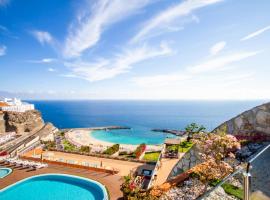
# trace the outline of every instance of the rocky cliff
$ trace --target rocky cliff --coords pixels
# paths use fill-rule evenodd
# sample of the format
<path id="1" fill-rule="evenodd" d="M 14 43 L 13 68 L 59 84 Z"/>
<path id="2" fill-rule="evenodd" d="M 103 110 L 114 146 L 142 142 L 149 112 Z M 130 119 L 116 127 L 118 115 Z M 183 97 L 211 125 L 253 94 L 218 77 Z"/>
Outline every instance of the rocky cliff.
<path id="1" fill-rule="evenodd" d="M 7 132 L 11 132 L 14 131 L 20 134 L 26 132 L 30 132 L 34 129 L 45 126 L 44 125 L 44 121 L 43 120 L 40 112 L 36 110 L 30 110 L 32 111 L 27 111 L 22 113 L 16 112 L 4 112 L 5 127 Z"/>
<path id="2" fill-rule="evenodd" d="M 254 140 L 270 141 L 270 102 L 253 108 L 249 110 L 244 112 L 237 116 L 225 122 L 219 126 L 214 130 L 214 132 L 221 131 L 234 135 L 239 139 Z"/>

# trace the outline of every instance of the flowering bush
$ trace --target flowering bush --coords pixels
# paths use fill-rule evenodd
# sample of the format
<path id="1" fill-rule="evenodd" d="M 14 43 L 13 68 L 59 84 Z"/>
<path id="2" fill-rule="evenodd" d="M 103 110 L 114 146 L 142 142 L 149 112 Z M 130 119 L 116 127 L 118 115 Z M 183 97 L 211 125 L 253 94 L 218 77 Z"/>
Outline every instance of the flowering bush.
<path id="1" fill-rule="evenodd" d="M 140 144 L 135 151 L 134 154 L 137 159 L 141 158 L 140 157 L 146 149 L 146 144 L 142 143 L 144 144 Z"/>
<path id="2" fill-rule="evenodd" d="M 230 135 L 222 135 L 210 133 L 206 134 L 202 134 L 197 134 L 196 138 L 192 140 L 197 144 L 197 145 L 201 151 L 202 155 L 202 158 L 206 160 L 210 158 L 212 158 L 215 160 L 221 160 L 229 155 L 232 155 L 236 150 L 240 149 L 240 144 L 234 136 Z"/>

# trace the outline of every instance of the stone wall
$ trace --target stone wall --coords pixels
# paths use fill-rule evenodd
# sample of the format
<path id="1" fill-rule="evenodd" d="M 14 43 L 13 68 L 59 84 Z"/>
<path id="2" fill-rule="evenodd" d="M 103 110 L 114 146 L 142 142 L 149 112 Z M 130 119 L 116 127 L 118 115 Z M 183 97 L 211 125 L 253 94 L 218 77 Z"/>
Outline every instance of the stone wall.
<path id="1" fill-rule="evenodd" d="M 270 102 L 253 108 L 249 110 L 244 112 L 237 116 L 225 122 L 216 128 L 213 132 L 217 132 L 220 131 L 225 132 L 229 134 L 235 135 L 238 139 L 257 140 L 261 140 L 265 141 L 266 140 L 270 141 Z"/>
<path id="2" fill-rule="evenodd" d="M 174 167 L 171 172 L 168 178 L 168 180 L 188 170 L 196 165 L 201 163 L 202 162 L 199 154 L 199 150 L 197 148 L 195 144 L 189 151 L 184 154 L 184 155 Z"/>
<path id="3" fill-rule="evenodd" d="M 23 113 L 15 112 L 4 112 L 4 118 L 5 122 L 6 132 L 15 132 L 21 134 L 25 132 L 29 132 L 36 128 L 45 126 L 44 125 L 44 121 L 43 120 L 40 112 L 36 110 L 30 110 L 32 111 L 21 112 Z"/>

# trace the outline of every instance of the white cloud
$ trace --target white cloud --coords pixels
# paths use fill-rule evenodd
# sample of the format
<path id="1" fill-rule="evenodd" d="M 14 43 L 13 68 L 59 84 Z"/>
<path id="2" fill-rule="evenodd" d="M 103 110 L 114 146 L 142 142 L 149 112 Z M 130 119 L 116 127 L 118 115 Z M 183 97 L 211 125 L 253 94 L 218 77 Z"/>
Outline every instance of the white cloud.
<path id="1" fill-rule="evenodd" d="M 155 32 L 159 29 L 168 29 L 166 28 L 171 26 L 170 25 L 181 17 L 190 15 L 195 10 L 206 6 L 212 4 L 222 1 L 223 0 L 187 0 L 189 1 L 184 1 L 163 11 L 149 20 L 145 24 L 141 29 L 135 36 L 131 41 L 133 43 L 145 38 L 148 35 L 152 33 L 150 32 Z M 198 19 L 196 16 L 196 21 L 198 21 Z"/>
<path id="2" fill-rule="evenodd" d="M 188 68 L 188 71 L 192 73 L 199 73 L 208 71 L 219 70 L 226 66 L 235 62 L 237 62 L 247 58 L 250 57 L 257 55 L 259 52 L 260 51 L 256 51 L 252 52 L 245 52 L 235 53 L 228 55 L 216 58 L 211 59 L 201 64 L 196 65 Z"/>
<path id="3" fill-rule="evenodd" d="M 270 30 L 270 26 L 268 26 L 263 28 L 259 30 L 257 30 L 257 31 L 250 34 L 242 38 L 241 41 L 243 41 L 248 40 L 257 36 L 263 33 L 268 30 Z"/>
<path id="4" fill-rule="evenodd" d="M 210 72 L 212 73 L 216 73 L 220 72 L 220 70 L 227 66 L 253 56 L 257 55 L 260 52 L 256 51 L 258 52 L 250 52 L 234 53 L 226 56 L 215 58 L 213 58 L 207 61 L 197 65 L 188 67 L 184 70 L 180 71 L 178 71 L 164 75 L 155 75 L 151 76 L 137 77 L 133 78 L 133 81 L 138 85 L 144 87 L 153 87 L 171 85 L 175 83 L 180 83 L 183 81 L 191 80 L 195 80 L 199 78 L 202 75 L 206 75 Z M 238 77 L 245 78 L 251 74 L 245 74 L 245 76 L 242 75 Z M 230 75 L 231 79 L 234 77 Z"/>
<path id="5" fill-rule="evenodd" d="M 130 0 L 126 1 L 120 0 L 100 0 L 90 9 L 88 4 L 85 9 L 81 12 L 77 18 L 77 21 L 71 25 L 68 35 L 66 39 L 63 51 L 64 56 L 69 57 L 76 57 L 80 56 L 82 52 L 91 47 L 95 45 L 100 39 L 102 32 L 110 25 L 121 20 L 125 19 L 129 16 L 137 12 L 141 8 L 148 4 L 151 0 Z M 88 11 L 84 11 L 87 9 Z"/>
<path id="6" fill-rule="evenodd" d="M 4 56 L 6 53 L 6 48 L 7 50 L 6 46 L 2 45 L 2 47 L 0 44 L 0 56 Z"/>
<path id="7" fill-rule="evenodd" d="M 53 44 L 53 38 L 49 32 L 37 30 L 35 30 L 31 32 L 32 34 L 42 45 L 46 43 L 49 44 Z"/>
<path id="8" fill-rule="evenodd" d="M 214 56 L 214 55 L 218 54 L 221 50 L 223 50 L 226 45 L 226 42 L 224 41 L 220 41 L 222 42 L 219 42 L 213 45 L 210 49 L 210 55 Z"/>
<path id="9" fill-rule="evenodd" d="M 55 62 L 58 60 L 54 58 L 42 58 L 44 59 L 36 60 L 30 60 L 27 62 L 36 63 L 42 63 L 46 64 L 50 63 Z"/>
<path id="10" fill-rule="evenodd" d="M 102 59 L 96 62 L 88 62 L 78 61 L 66 63 L 65 64 L 73 72 L 64 76 L 81 78 L 91 82 L 103 80 L 112 78 L 120 74 L 126 73 L 136 64 L 142 61 L 152 58 L 160 56 L 170 55 L 173 51 L 164 43 L 162 43 L 159 48 L 151 48 L 146 45 L 139 48 L 129 49 L 125 50 L 122 54 L 119 54 L 114 57 L 110 59 Z"/>
<path id="11" fill-rule="evenodd" d="M 57 70 L 53 68 L 48 68 L 48 71 L 51 72 L 55 72 Z"/>

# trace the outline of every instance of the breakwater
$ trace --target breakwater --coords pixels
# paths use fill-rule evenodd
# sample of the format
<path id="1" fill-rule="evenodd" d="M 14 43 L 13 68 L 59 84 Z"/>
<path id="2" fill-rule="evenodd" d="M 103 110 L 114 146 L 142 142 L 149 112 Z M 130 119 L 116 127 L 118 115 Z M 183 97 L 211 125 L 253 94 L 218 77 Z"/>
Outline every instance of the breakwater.
<path id="1" fill-rule="evenodd" d="M 178 130 L 164 129 L 152 129 L 151 131 L 155 132 L 159 132 L 168 133 L 178 136 L 182 136 L 186 134 L 186 132 L 184 131 Z"/>
<path id="2" fill-rule="evenodd" d="M 93 130 L 114 130 L 127 129 L 131 129 L 130 127 L 122 126 L 108 126 L 104 127 L 94 127 L 78 128 L 68 128 L 62 129 L 59 131 L 63 131 L 78 130 L 90 130 L 88 131 Z"/>

